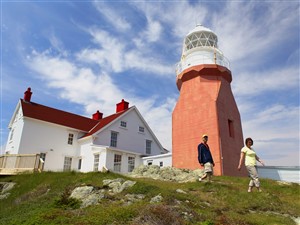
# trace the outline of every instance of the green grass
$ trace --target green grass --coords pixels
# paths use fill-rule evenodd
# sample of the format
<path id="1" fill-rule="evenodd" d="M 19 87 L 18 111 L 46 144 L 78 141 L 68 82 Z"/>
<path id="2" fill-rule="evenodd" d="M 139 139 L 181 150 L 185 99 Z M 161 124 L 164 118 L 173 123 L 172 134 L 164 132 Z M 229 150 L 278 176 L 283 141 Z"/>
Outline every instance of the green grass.
<path id="1" fill-rule="evenodd" d="M 262 192 L 247 193 L 248 178 L 226 177 L 214 177 L 213 182 L 209 183 L 200 182 L 182 183 L 167 182 L 149 179 L 122 178 L 138 181 L 134 186 L 113 197 L 103 199 L 101 204 L 81 209 L 78 202 L 67 198 L 70 192 L 75 186 L 91 185 L 101 188 L 103 179 L 114 179 L 122 176 L 117 174 L 109 173 L 78 173 L 74 172 L 64 173 L 45 172 L 40 174 L 24 174 L 16 176 L 0 176 L 0 182 L 9 181 L 15 182 L 16 186 L 10 191 L 11 195 L 6 199 L 0 200 L 0 224 L 7 225 L 35 225 L 43 224 L 102 225 L 112 224 L 117 225 L 128 224 L 132 225 L 147 224 L 173 225 L 180 224 L 210 225 L 217 224 L 244 225 L 295 224 L 291 217 L 300 217 L 300 188 L 299 184 L 285 185 L 280 185 L 275 181 L 261 178 Z M 124 205 L 121 200 L 127 193 L 134 194 L 144 194 L 146 199 L 128 206 Z M 163 197 L 163 202 L 154 204 L 149 204 L 150 199 L 159 194 Z M 183 189 L 188 194 L 177 193 L 176 189 Z"/>

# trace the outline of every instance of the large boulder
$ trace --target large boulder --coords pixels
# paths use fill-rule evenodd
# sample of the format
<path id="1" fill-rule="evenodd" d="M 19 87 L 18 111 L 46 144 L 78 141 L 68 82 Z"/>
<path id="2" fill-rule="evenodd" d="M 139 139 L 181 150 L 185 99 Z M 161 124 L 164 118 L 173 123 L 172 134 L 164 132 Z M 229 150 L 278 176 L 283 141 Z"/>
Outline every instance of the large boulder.
<path id="1" fill-rule="evenodd" d="M 93 191 L 94 187 L 92 186 L 81 186 L 83 187 L 78 187 L 73 190 L 70 196 L 71 198 L 80 199 L 80 200 L 85 198 Z"/>

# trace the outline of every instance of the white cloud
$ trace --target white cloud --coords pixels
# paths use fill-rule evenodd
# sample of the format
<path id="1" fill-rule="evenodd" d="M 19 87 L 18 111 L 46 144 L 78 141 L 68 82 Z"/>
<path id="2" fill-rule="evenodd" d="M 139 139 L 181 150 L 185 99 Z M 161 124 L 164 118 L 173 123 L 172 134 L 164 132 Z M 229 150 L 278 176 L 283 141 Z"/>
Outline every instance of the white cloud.
<path id="1" fill-rule="evenodd" d="M 292 106 L 288 107 L 284 105 L 275 105 L 271 106 L 268 106 L 264 109 L 254 109 L 247 114 L 252 114 L 252 118 L 246 121 L 244 121 L 243 126 L 245 133 L 252 133 L 252 136 L 256 137 L 261 140 L 267 140 L 277 138 L 299 138 L 299 106 Z"/>
<path id="2" fill-rule="evenodd" d="M 147 31 L 146 29 L 141 35 L 141 39 L 144 40 L 146 39 L 149 42 L 157 42 L 155 41 L 159 40 L 161 34 L 162 28 L 161 24 L 157 21 L 151 20 L 153 19 L 148 19 Z"/>
<path id="3" fill-rule="evenodd" d="M 54 31 L 52 31 L 49 35 L 49 40 L 54 49 L 58 51 L 59 53 L 65 57 L 69 56 L 68 55 L 68 52 L 65 50 L 64 45 L 61 40 L 57 38 L 57 37 L 54 33 Z"/>
<path id="4" fill-rule="evenodd" d="M 125 16 L 121 14 L 121 10 L 117 11 L 110 7 L 110 4 L 107 4 L 103 1 L 93 1 L 94 4 L 99 13 L 101 13 L 105 18 L 113 27 L 119 31 L 125 32 L 132 28 L 129 22 L 124 18 Z"/>
<path id="5" fill-rule="evenodd" d="M 276 50 L 279 44 L 284 44 L 289 42 L 291 33 L 295 32 L 300 27 L 297 27 L 297 22 L 299 19 L 298 7 L 290 2 L 287 4 L 275 2 L 262 3 L 258 4 L 256 1 L 244 2 L 231 1 L 233 2 L 228 2 L 227 7 L 222 11 L 214 14 L 213 19 L 213 26 L 217 34 L 222 35 L 219 39 L 220 48 L 231 61 L 239 61 L 239 63 L 248 64 L 254 64 L 262 60 L 266 53 L 269 53 Z M 256 9 L 263 9 L 266 11 L 256 17 Z"/>
<path id="6" fill-rule="evenodd" d="M 113 36 L 107 32 L 96 29 L 90 29 L 89 31 L 94 40 L 99 46 L 99 48 L 87 49 L 83 50 L 77 54 L 77 59 L 84 62 L 93 63 L 98 64 L 102 69 L 108 73 L 119 73 L 125 71 L 125 70 L 136 69 L 146 72 L 150 71 L 154 74 L 158 76 L 169 76 L 173 74 L 173 70 L 172 66 L 164 64 L 152 55 L 146 55 L 143 51 L 143 49 L 134 48 L 130 48 L 124 44 L 125 42 Z"/>
<path id="7" fill-rule="evenodd" d="M 140 51 L 135 50 L 128 52 L 125 56 L 125 62 L 128 67 L 128 69 L 138 69 L 144 72 L 151 72 L 152 75 L 155 75 L 163 77 L 167 77 L 171 78 L 174 77 L 174 72 L 175 70 L 172 65 L 168 64 L 164 64 L 163 62 L 159 62 L 156 58 L 150 56 L 148 57 L 143 55 Z"/>
<path id="8" fill-rule="evenodd" d="M 281 91 L 288 90 L 292 88 L 299 88 L 299 68 L 290 66 L 278 69 L 273 67 L 268 70 L 264 71 L 244 71 L 234 75 L 233 89 L 235 94 L 239 96 L 257 96 L 263 93 L 273 91 L 277 91 L 275 92 Z"/>
<path id="9" fill-rule="evenodd" d="M 299 166 L 300 157 L 299 152 L 299 141 L 287 138 L 281 138 L 283 139 L 279 139 L 267 141 L 254 140 L 254 148 L 257 153 L 262 160 L 264 161 L 267 166 L 272 166 L 276 165 L 285 166 L 293 166 L 297 165 Z"/>
<path id="10" fill-rule="evenodd" d="M 122 97 L 121 93 L 120 93 L 110 77 L 105 73 L 97 75 L 92 72 L 91 69 L 78 67 L 73 63 L 65 59 L 51 57 L 44 53 L 40 54 L 36 53 L 29 57 L 28 64 L 31 69 L 39 74 L 39 78 L 47 81 L 47 85 L 52 88 L 58 89 L 61 97 L 75 103 L 81 104 L 85 106 L 89 114 L 99 109 L 105 111 L 112 108 L 114 103 L 119 101 Z M 107 102 L 107 98 L 111 100 L 111 102 Z M 98 108 L 94 108 L 97 104 Z"/>
<path id="11" fill-rule="evenodd" d="M 34 61 L 34 67 L 31 68 L 42 71 L 42 73 L 46 74 L 48 77 L 54 80 L 66 80 L 72 78 L 73 74 L 76 72 L 76 68 L 71 64 L 65 60 L 62 60 L 58 58 L 49 58 L 47 55 L 50 53 L 47 51 L 41 54 L 33 50 L 32 54 L 27 56 L 27 60 L 32 61 Z"/>
<path id="12" fill-rule="evenodd" d="M 187 34 L 189 30 L 193 29 L 198 23 L 203 23 L 208 12 L 204 5 L 200 4 L 196 4 L 192 5 L 187 1 L 162 2 L 159 4 L 152 4 L 146 1 L 141 1 L 139 4 L 131 3 L 140 10 L 140 12 L 144 14 L 147 18 L 154 18 L 162 23 L 170 29 L 172 34 L 180 38 L 180 46 L 186 33 Z"/>
<path id="13" fill-rule="evenodd" d="M 78 55 L 81 60 L 85 60 L 86 61 L 90 59 L 92 59 L 94 63 L 95 62 L 101 65 L 104 64 L 101 68 L 111 68 L 113 72 L 120 72 L 124 70 L 123 56 L 125 53 L 125 46 L 121 40 L 117 38 L 114 37 L 107 32 L 97 29 L 90 29 L 89 31 L 93 38 L 95 42 L 99 45 L 99 49 L 93 49 L 89 50 L 85 49 L 82 54 Z M 97 56 L 93 58 L 94 54 L 95 55 Z M 92 54 L 91 56 L 89 55 Z"/>

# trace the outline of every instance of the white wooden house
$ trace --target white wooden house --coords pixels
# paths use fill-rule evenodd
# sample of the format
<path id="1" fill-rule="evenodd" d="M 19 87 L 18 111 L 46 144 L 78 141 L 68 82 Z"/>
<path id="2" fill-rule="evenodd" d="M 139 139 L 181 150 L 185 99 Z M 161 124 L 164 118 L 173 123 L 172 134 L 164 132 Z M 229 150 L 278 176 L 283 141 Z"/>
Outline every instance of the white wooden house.
<path id="1" fill-rule="evenodd" d="M 73 170 L 82 172 L 99 171 L 106 169 L 116 172 L 125 173 L 131 172 L 134 168 L 144 163 L 141 157 L 146 157 L 160 155 L 166 152 L 138 110 L 135 106 L 129 107 L 129 103 L 123 100 L 116 105 L 116 112 L 104 118 L 102 113 L 98 111 L 90 118 L 85 117 L 31 102 L 31 97 L 32 93 L 30 87 L 24 94 L 24 99 L 20 99 L 9 124 L 10 131 L 6 148 L 6 154 L 39 154 L 44 161 L 44 170 L 49 171 L 64 171 Z"/>

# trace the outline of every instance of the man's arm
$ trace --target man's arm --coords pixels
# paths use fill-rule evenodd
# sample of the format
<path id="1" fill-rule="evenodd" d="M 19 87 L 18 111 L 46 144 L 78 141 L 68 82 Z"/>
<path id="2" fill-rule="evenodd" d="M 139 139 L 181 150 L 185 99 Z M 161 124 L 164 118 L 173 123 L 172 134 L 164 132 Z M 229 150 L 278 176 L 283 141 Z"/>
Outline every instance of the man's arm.
<path id="1" fill-rule="evenodd" d="M 202 159 L 202 146 L 201 143 L 198 147 L 198 160 L 199 164 L 203 166 Z"/>

